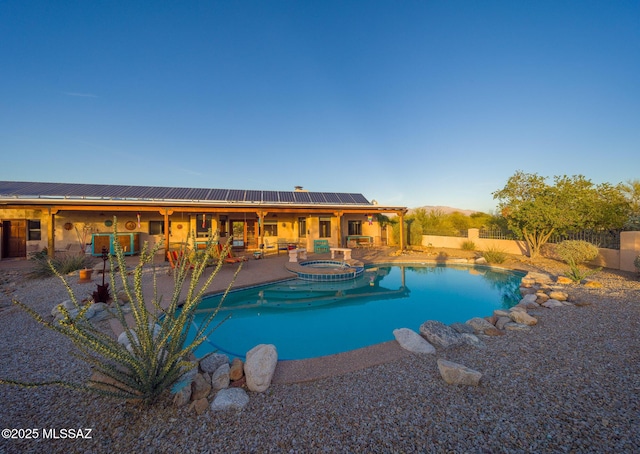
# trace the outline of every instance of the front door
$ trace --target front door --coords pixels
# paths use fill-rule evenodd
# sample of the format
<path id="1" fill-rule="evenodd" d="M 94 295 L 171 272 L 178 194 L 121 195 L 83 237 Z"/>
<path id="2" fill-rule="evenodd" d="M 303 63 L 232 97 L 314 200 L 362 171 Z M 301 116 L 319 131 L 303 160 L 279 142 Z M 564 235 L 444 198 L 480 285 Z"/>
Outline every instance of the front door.
<path id="1" fill-rule="evenodd" d="M 4 258 L 26 257 L 26 220 L 12 220 L 8 221 L 6 219 L 3 223 L 3 247 L 2 249 Z"/>

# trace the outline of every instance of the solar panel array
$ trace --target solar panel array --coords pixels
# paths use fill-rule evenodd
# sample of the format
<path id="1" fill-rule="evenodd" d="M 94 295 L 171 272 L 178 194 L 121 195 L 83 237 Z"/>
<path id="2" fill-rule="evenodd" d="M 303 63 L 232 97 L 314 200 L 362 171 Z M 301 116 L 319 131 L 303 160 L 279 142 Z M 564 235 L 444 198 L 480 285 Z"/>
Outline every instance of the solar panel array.
<path id="1" fill-rule="evenodd" d="M 20 182 L 0 181 L 0 198 L 54 198 L 77 199 L 121 200 L 176 201 L 207 202 L 284 204 L 367 205 L 371 204 L 362 194 L 321 192 L 220 189 L 190 188 L 142 186 L 110 185 L 60 183 Z"/>

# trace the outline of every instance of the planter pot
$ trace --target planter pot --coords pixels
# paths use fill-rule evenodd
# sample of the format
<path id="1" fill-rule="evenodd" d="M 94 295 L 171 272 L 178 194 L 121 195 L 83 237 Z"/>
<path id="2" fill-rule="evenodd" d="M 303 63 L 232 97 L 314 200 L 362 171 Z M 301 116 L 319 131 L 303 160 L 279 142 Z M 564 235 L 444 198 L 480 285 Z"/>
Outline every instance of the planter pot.
<path id="1" fill-rule="evenodd" d="M 79 270 L 79 274 L 80 280 L 79 278 L 79 283 L 84 283 L 91 282 L 93 269 L 81 269 L 83 270 Z"/>

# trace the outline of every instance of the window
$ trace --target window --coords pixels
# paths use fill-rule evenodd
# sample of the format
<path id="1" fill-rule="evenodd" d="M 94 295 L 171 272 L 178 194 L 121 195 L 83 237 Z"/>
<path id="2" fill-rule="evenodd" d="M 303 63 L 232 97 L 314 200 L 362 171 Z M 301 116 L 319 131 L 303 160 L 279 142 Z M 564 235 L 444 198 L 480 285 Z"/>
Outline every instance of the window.
<path id="1" fill-rule="evenodd" d="M 331 236 L 331 218 L 329 217 L 320 217 L 319 220 L 319 237 L 322 238 L 330 238 Z"/>
<path id="2" fill-rule="evenodd" d="M 149 221 L 149 234 L 152 235 L 162 235 L 165 233 L 164 228 L 164 221 Z"/>
<path id="3" fill-rule="evenodd" d="M 266 221 L 265 219 L 264 224 L 264 235 L 267 236 L 273 236 L 277 237 L 278 236 L 277 225 L 277 221 Z"/>
<path id="4" fill-rule="evenodd" d="M 362 222 L 360 221 L 348 221 L 348 235 L 362 235 Z"/>
<path id="5" fill-rule="evenodd" d="M 29 220 L 28 223 L 28 240 L 41 240 L 41 221 L 39 220 Z"/>
<path id="6" fill-rule="evenodd" d="M 306 237 L 307 228 L 306 225 L 306 218 L 302 217 L 298 219 L 298 236 L 304 238 Z"/>

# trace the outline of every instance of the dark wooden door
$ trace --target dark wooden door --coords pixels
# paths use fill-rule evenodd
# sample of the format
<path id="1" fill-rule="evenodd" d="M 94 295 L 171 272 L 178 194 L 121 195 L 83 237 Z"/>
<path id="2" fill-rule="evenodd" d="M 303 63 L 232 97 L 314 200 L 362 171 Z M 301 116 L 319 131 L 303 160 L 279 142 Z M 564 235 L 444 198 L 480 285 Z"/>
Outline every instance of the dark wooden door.
<path id="1" fill-rule="evenodd" d="M 26 257 L 26 220 L 13 220 L 9 221 L 4 221 L 4 230 L 6 250 L 4 253 L 4 257 L 10 258 L 21 257 Z"/>

